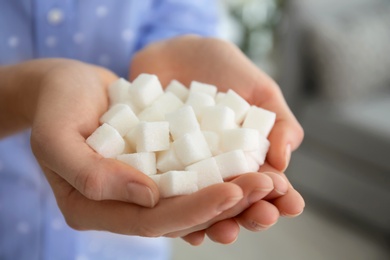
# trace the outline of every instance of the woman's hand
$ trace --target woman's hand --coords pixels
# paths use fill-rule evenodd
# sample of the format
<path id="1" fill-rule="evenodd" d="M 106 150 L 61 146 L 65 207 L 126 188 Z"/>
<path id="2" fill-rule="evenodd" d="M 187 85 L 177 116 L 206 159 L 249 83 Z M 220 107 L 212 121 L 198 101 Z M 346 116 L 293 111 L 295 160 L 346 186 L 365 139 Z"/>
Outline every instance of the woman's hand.
<path id="1" fill-rule="evenodd" d="M 5 135 L 23 128 L 32 126 L 31 141 L 33 151 L 45 174 L 55 195 L 58 204 L 68 224 L 77 230 L 104 230 L 122 234 L 144 236 L 149 237 L 187 235 L 195 229 L 208 225 L 221 214 L 236 215 L 249 205 L 255 194 L 254 201 L 263 198 L 274 188 L 272 181 L 267 175 L 256 175 L 251 182 L 238 178 L 230 183 L 217 184 L 190 195 L 166 199 L 159 199 L 158 189 L 152 180 L 144 174 L 117 160 L 104 158 L 91 149 L 84 140 L 98 127 L 100 116 L 108 109 L 107 86 L 117 78 L 114 74 L 103 68 L 71 60 L 49 59 L 28 62 L 1 68 L 1 96 L 8 102 L 1 103 L 1 123 L 7 126 L 7 131 L 1 132 Z"/>
<path id="2" fill-rule="evenodd" d="M 303 130 L 288 107 L 278 86 L 273 80 L 258 68 L 236 47 L 231 44 L 221 40 L 194 36 L 184 36 L 150 45 L 138 53 L 134 58 L 131 65 L 131 80 L 141 73 L 157 74 L 165 87 L 172 79 L 176 79 L 188 86 L 192 80 L 203 82 L 216 85 L 221 92 L 229 89 L 233 89 L 250 103 L 275 112 L 277 116 L 275 125 L 269 136 L 271 145 L 267 157 L 267 163 L 259 169 L 272 179 L 274 190 L 267 196 L 259 196 L 258 200 L 249 205 L 246 200 L 239 203 L 228 212 L 203 225 L 193 228 L 191 234 L 185 235 L 188 231 L 175 233 L 175 235 L 182 235 L 185 240 L 192 244 L 200 244 L 206 232 L 212 240 L 223 243 L 229 243 L 235 240 L 239 231 L 238 223 L 250 230 L 261 230 L 274 224 L 280 215 L 293 216 L 300 214 L 304 207 L 304 201 L 298 192 L 291 186 L 286 177 L 282 172 L 287 168 L 292 151 L 298 148 L 303 138 Z M 256 175 L 244 175 L 232 181 L 243 188 L 245 183 L 250 183 L 252 178 L 256 178 Z"/>

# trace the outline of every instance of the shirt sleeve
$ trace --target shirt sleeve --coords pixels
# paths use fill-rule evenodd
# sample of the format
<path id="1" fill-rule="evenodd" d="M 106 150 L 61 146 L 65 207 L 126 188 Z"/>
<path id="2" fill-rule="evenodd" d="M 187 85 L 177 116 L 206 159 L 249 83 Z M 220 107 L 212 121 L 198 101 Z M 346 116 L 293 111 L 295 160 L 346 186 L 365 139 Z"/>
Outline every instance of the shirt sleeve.
<path id="1" fill-rule="evenodd" d="M 148 16 L 149 16 L 141 30 L 139 41 L 137 48 L 138 50 L 153 42 L 185 34 L 196 34 L 202 36 L 217 36 L 219 20 L 218 0 L 198 0 L 194 1 L 184 0 L 153 0 L 152 7 Z"/>

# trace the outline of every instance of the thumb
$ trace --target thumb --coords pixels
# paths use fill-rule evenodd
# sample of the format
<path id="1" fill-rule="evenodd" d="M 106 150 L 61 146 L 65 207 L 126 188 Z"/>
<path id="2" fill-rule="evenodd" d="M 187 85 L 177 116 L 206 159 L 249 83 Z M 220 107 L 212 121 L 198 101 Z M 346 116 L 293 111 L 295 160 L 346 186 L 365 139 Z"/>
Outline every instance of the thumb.
<path id="1" fill-rule="evenodd" d="M 51 135 L 46 133 L 44 139 L 39 138 L 39 134 L 33 135 L 31 142 L 34 153 L 41 165 L 51 170 L 67 181 L 71 185 L 87 198 L 93 200 L 116 200 L 133 203 L 147 207 L 152 207 L 158 202 L 159 196 L 158 189 L 156 185 L 148 176 L 126 164 L 114 159 L 104 158 L 91 149 L 85 142 L 85 138 L 80 135 L 76 136 L 67 133 L 69 131 L 62 131 L 63 135 Z"/>

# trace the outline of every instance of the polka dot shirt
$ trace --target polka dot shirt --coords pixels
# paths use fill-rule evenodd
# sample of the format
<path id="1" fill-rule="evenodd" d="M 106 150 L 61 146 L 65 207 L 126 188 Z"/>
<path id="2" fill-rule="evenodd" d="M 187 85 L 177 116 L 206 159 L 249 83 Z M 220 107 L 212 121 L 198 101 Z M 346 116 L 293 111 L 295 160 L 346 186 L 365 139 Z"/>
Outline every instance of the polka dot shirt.
<path id="1" fill-rule="evenodd" d="M 204 35 L 215 35 L 217 24 L 217 14 L 216 2 L 209 0 L 91 0 L 0 0 L 0 65 L 12 64 L 31 59 L 49 57 L 61 57 L 75 59 L 107 67 L 122 77 L 127 77 L 131 58 L 135 52 L 152 42 L 179 35 L 189 33 Z M 58 260 L 119 259 L 170 259 L 169 241 L 162 238 L 143 238 L 91 231 L 85 232 L 78 232 L 69 228 L 58 208 L 51 190 L 30 149 L 29 139 L 30 131 L 23 132 L 0 140 L 0 259 Z"/>

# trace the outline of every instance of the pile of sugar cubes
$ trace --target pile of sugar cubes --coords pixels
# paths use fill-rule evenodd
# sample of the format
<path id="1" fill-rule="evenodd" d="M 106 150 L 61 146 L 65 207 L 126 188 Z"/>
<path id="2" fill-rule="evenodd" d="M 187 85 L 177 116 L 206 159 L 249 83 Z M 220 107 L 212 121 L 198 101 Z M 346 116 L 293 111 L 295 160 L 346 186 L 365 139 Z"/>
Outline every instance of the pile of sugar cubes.
<path id="1" fill-rule="evenodd" d="M 270 144 L 267 138 L 275 122 L 276 113 L 251 105 L 234 91 L 229 89 L 226 93 L 218 92 L 216 87 L 212 85 L 193 81 L 189 89 L 174 79 L 164 90 L 157 76 L 148 74 L 141 74 L 131 83 L 121 77 L 109 86 L 109 97 L 110 107 L 100 118 L 101 125 L 86 139 L 88 145 L 105 158 L 114 158 L 127 164 L 147 175 L 155 181 L 163 198 L 193 193 L 200 189 L 248 172 L 256 172 L 264 162 Z"/>

